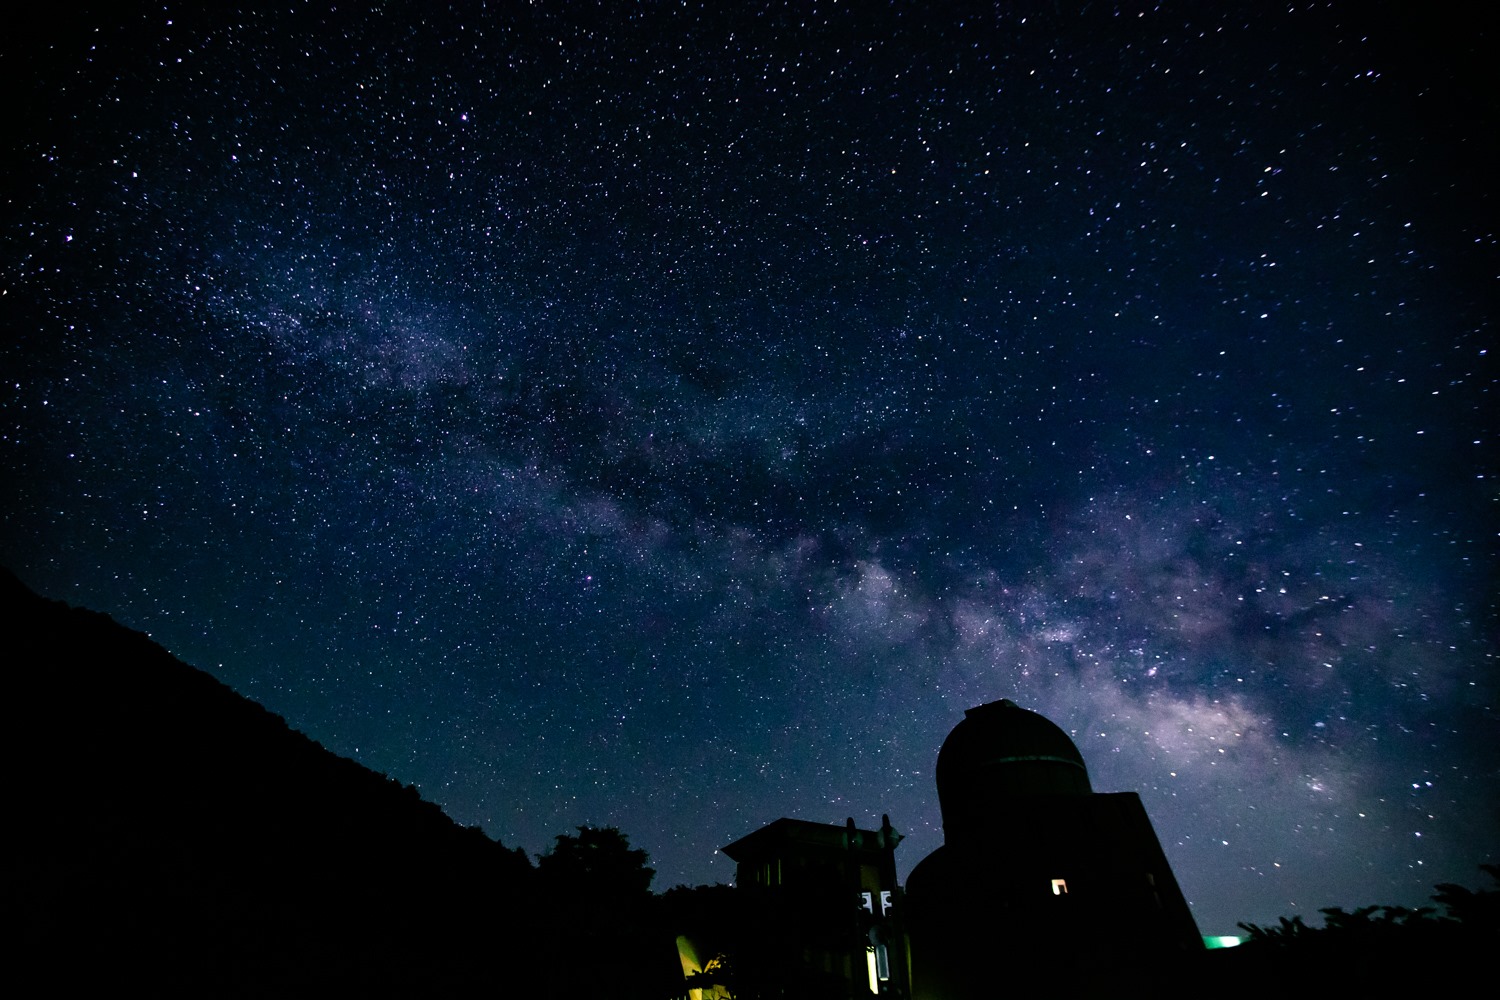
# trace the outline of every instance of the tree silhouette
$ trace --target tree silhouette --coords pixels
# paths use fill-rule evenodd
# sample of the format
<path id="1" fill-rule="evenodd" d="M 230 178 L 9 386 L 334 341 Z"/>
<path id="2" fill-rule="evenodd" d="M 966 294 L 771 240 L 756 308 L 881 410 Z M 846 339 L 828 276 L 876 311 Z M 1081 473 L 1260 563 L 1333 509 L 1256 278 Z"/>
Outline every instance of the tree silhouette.
<path id="1" fill-rule="evenodd" d="M 1500 928 L 1500 889 L 1471 890 L 1452 883 L 1438 884 L 1432 899 L 1444 908 L 1446 915 L 1438 915 L 1437 907 L 1365 906 L 1347 912 L 1341 907 L 1321 908 L 1325 921 L 1323 928 L 1308 927 L 1300 916 L 1280 919 L 1279 925 L 1263 926 L 1243 922 L 1237 925 L 1248 933 L 1248 943 L 1264 946 L 1289 947 L 1312 942 L 1363 943 L 1395 943 L 1423 941 L 1459 933 L 1492 933 Z M 1486 864 L 1479 867 L 1500 884 L 1500 866 Z"/>
<path id="2" fill-rule="evenodd" d="M 1444 907 L 1450 917 L 1476 930 L 1493 932 L 1500 931 L 1500 865 L 1486 864 L 1479 867 L 1496 883 L 1496 888 L 1473 891 L 1452 883 L 1444 883 L 1436 886 L 1437 892 L 1432 898 Z"/>
<path id="3" fill-rule="evenodd" d="M 549 929 L 549 939 L 528 957 L 537 967 L 545 969 L 549 987 L 559 995 L 605 996 L 654 1000 L 681 994 L 683 981 L 672 934 L 661 925 L 655 898 L 648 889 L 655 874 L 645 850 L 631 848 L 628 837 L 615 828 L 580 826 L 576 835 L 559 835 L 551 851 L 537 857 L 536 875 L 540 903 L 533 917 Z"/>
<path id="4" fill-rule="evenodd" d="M 559 834 L 551 851 L 537 857 L 537 869 L 544 887 L 567 895 L 580 891 L 606 899 L 612 903 L 647 897 L 655 872 L 648 864 L 649 856 L 645 850 L 631 848 L 628 837 L 616 828 L 579 826 L 577 836 Z"/>

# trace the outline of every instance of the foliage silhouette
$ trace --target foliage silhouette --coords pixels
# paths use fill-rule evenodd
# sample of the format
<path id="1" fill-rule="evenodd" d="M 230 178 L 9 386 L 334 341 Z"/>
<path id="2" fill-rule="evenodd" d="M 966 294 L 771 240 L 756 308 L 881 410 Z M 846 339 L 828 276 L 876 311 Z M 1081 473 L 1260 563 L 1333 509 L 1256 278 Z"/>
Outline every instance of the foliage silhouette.
<path id="1" fill-rule="evenodd" d="M 642 898 L 648 893 L 655 871 L 647 866 L 648 856 L 646 850 L 630 848 L 628 837 L 615 828 L 579 826 L 577 836 L 558 834 L 554 848 L 537 858 L 537 870 L 544 886 L 559 891 L 586 891 L 608 897 L 612 900 Z"/>
<path id="2" fill-rule="evenodd" d="M 1475 891 L 1451 884 L 1442 884 L 1433 898 L 1445 910 L 1441 915 L 1435 907 L 1363 906 L 1349 912 L 1339 907 L 1323 908 L 1324 926 L 1308 926 L 1301 917 L 1281 918 L 1277 925 L 1239 924 L 1248 935 L 1243 947 L 1210 953 L 1208 967 L 1224 978 L 1234 980 L 1243 993 L 1280 989 L 1294 981 L 1303 993 L 1365 989 L 1388 993 L 1405 986 L 1431 990 L 1434 974 L 1455 975 L 1465 968 L 1488 980 L 1487 962 L 1500 930 L 1496 917 L 1500 894 L 1495 888 Z M 1491 864 L 1480 867 L 1489 875 L 1500 880 L 1500 869 Z"/>
<path id="3" fill-rule="evenodd" d="M 1450 918 L 1478 931 L 1500 932 L 1500 865 L 1484 864 L 1479 867 L 1496 883 L 1496 888 L 1473 891 L 1452 883 L 1443 883 L 1436 886 L 1437 891 L 1432 898 L 1443 906 Z"/>
<path id="4" fill-rule="evenodd" d="M 1306 926 L 1301 916 L 1280 919 L 1279 925 L 1263 926 L 1243 922 L 1238 925 L 1249 935 L 1247 943 L 1263 947 L 1285 947 L 1304 946 L 1311 942 L 1403 943 L 1482 932 L 1492 933 L 1500 929 L 1500 888 L 1473 891 L 1449 882 L 1434 887 L 1439 891 L 1431 898 L 1443 906 L 1446 915 L 1438 915 L 1437 908 L 1428 906 L 1415 908 L 1375 905 L 1360 907 L 1351 912 L 1339 907 L 1322 908 L 1326 923 L 1320 928 Z M 1479 867 L 1500 885 L 1500 866 L 1486 864 Z"/>

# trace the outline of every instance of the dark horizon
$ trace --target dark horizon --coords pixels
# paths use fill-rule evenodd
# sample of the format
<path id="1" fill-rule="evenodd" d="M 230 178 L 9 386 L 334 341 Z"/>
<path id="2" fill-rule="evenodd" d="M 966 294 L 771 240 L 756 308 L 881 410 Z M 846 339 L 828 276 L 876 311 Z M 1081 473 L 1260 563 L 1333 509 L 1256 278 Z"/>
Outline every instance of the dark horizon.
<path id="1" fill-rule="evenodd" d="M 107 613 L 274 712 L 330 750 L 416 787 L 457 821 L 534 854 L 580 825 L 617 827 L 650 854 L 660 888 L 731 880 L 719 848 L 779 817 L 897 826 L 901 875 L 942 841 L 932 769 L 941 742 L 968 707 L 1007 697 L 1058 722 L 1079 745 L 1097 790 L 1138 792 L 1205 935 L 1334 906 L 1423 905 L 1439 881 L 1471 885 L 1500 842 L 1494 452 L 1495 117 L 1481 28 L 1436 22 L 1393 2 L 1242 12 L 1191 7 L 828 5 L 725 11 L 652 3 L 620 10 L 541 2 L 521 9 L 58 10 L 0 43 L 12 104 L 0 225 L 0 559 L 41 595 Z"/>

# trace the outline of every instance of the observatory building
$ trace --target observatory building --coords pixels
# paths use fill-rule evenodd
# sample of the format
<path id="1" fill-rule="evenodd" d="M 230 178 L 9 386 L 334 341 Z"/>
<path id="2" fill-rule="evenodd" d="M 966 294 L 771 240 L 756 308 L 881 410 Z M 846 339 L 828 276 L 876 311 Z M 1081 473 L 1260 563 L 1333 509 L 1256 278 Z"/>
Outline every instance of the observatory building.
<path id="1" fill-rule="evenodd" d="M 1027 985 L 1051 984 L 1086 991 L 1127 981 L 1146 985 L 1179 983 L 1186 957 L 1204 951 L 1201 937 L 1137 793 L 1094 793 L 1083 758 L 1068 734 L 1045 717 L 1003 700 L 969 709 L 939 750 L 936 772 L 945 843 L 910 871 L 904 889 L 897 885 L 894 850 L 902 839 L 885 816 L 878 831 L 782 818 L 722 848 L 737 864 L 737 892 L 764 905 L 758 952 L 740 954 L 751 963 L 780 970 L 792 995 L 847 997 L 878 995 L 915 1000 L 979 1000 Z"/>
<path id="2" fill-rule="evenodd" d="M 1093 793 L 1083 758 L 1067 733 L 1042 716 L 1003 700 L 970 709 L 941 745 L 936 771 L 945 842 L 908 875 L 901 913 L 909 939 L 912 1000 L 956 1000 L 993 995 L 999 983 L 1022 977 L 1076 981 L 1079 975 L 1105 976 L 1112 967 L 1148 968 L 1202 949 L 1202 940 L 1137 793 Z"/>

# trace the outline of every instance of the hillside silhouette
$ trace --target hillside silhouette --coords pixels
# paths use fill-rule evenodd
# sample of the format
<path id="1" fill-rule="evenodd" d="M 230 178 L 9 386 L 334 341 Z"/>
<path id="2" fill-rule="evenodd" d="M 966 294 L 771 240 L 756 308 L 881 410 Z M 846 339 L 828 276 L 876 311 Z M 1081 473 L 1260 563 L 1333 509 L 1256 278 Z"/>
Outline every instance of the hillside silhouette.
<path id="1" fill-rule="evenodd" d="M 609 995 L 669 996 L 676 955 L 643 918 L 606 944 L 597 922 L 570 925 L 570 913 L 590 886 L 561 884 L 476 828 L 462 828 L 411 788 L 327 751 L 278 717 L 106 616 L 37 597 L 8 571 L 0 570 L 0 629 L 10 714 L 1 737 L 9 774 L 5 828 L 6 978 L 18 996 L 46 983 L 48 994 L 135 984 L 150 993 L 190 992 L 224 996 L 454 993 L 469 989 L 519 990 L 541 983 L 586 985 L 606 975 L 616 983 Z M 643 882 L 619 907 L 646 909 L 650 897 Z"/>

